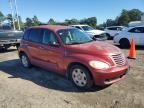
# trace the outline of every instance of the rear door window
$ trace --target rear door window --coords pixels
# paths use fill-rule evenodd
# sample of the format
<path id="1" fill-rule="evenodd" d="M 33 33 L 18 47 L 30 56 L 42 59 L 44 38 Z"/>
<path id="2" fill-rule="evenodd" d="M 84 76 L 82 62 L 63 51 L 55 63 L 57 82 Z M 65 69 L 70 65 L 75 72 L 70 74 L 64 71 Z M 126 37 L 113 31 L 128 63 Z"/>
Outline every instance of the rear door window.
<path id="1" fill-rule="evenodd" d="M 24 32 L 23 39 L 28 40 L 29 36 L 29 34 L 30 30 L 27 30 Z"/>
<path id="2" fill-rule="evenodd" d="M 134 28 L 130 30 L 129 31 L 129 32 L 134 33 L 144 33 L 143 28 L 144 27 L 137 27 L 135 28 Z"/>
<path id="3" fill-rule="evenodd" d="M 110 27 L 112 28 L 108 28 L 108 30 L 117 30 L 117 27 Z"/>
<path id="4" fill-rule="evenodd" d="M 31 29 L 30 32 L 29 36 L 29 40 L 33 42 L 40 43 L 42 42 L 42 37 L 43 33 L 42 35 L 43 31 L 42 29 Z"/>

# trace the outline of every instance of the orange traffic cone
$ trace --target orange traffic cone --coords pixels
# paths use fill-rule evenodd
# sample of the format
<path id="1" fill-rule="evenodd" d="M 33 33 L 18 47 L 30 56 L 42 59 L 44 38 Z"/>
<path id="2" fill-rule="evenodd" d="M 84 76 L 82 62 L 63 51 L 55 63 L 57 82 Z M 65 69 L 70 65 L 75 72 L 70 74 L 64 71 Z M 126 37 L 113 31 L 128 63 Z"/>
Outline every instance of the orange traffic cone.
<path id="1" fill-rule="evenodd" d="M 128 58 L 131 59 L 136 59 L 136 55 L 135 44 L 134 38 L 132 38 L 131 46 L 130 49 Z"/>

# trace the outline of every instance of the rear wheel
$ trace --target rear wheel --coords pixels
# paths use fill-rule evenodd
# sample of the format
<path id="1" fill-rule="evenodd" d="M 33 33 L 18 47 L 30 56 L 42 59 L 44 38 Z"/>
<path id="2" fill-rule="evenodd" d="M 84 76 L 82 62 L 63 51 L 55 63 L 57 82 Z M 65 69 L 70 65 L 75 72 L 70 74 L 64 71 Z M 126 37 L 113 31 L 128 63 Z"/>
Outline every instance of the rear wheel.
<path id="1" fill-rule="evenodd" d="M 79 65 L 75 65 L 71 67 L 70 70 L 70 75 L 71 79 L 76 86 L 81 89 L 88 89 L 92 87 L 93 83 L 93 81 L 89 71 L 88 70 L 88 69 L 83 66 Z"/>
<path id="2" fill-rule="evenodd" d="M 119 43 L 120 43 L 120 47 L 123 48 L 129 48 L 130 47 L 130 43 L 128 39 L 124 38 L 125 39 L 121 39 Z"/>
<path id="3" fill-rule="evenodd" d="M 24 67 L 26 68 L 30 68 L 31 66 L 31 64 L 27 55 L 23 53 L 20 55 L 20 57 L 21 61 Z"/>

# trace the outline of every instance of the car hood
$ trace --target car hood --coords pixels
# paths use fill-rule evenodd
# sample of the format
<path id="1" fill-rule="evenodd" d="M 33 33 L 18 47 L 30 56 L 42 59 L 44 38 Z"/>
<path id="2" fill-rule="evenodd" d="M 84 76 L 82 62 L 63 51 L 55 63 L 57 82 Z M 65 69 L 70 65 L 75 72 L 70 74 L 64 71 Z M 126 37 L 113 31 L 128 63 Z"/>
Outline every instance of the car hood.
<path id="1" fill-rule="evenodd" d="M 105 31 L 99 30 L 89 30 L 91 31 L 87 31 L 85 32 L 91 35 L 100 35 L 104 33 L 105 33 Z"/>
<path id="2" fill-rule="evenodd" d="M 105 42 L 95 41 L 93 42 L 91 42 L 83 44 L 72 45 L 68 45 L 66 46 L 67 50 L 67 51 L 75 53 L 79 53 L 91 55 L 113 55 L 120 54 L 121 52 L 121 50 L 115 46 L 112 45 Z"/>

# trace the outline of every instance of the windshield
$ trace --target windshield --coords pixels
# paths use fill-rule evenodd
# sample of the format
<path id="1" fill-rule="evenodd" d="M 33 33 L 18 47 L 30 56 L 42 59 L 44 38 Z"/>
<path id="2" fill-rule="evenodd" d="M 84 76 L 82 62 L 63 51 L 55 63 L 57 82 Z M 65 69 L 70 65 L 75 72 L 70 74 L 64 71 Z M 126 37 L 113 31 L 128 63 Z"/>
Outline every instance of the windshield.
<path id="1" fill-rule="evenodd" d="M 69 45 L 76 44 L 80 44 L 89 42 L 94 41 L 90 36 L 84 33 L 77 29 L 73 29 L 75 28 L 71 29 L 67 29 L 59 30 L 58 33 L 60 37 L 64 44 Z"/>
<path id="2" fill-rule="evenodd" d="M 94 30 L 92 27 L 88 26 L 82 26 L 83 30 L 86 31 Z"/>

